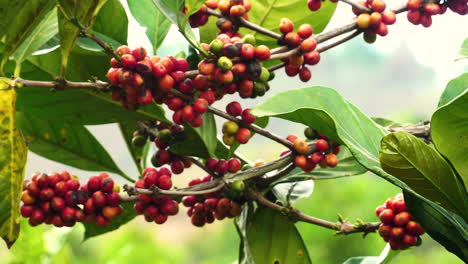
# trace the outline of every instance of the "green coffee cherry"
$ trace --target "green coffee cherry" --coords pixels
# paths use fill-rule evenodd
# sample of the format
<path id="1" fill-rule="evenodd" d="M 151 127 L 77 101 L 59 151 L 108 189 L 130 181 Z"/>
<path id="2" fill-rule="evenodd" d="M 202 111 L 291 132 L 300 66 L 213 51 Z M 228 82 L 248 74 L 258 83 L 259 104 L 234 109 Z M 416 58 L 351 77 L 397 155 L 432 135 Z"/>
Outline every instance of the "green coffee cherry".
<path id="1" fill-rule="evenodd" d="M 223 45 L 224 45 L 222 41 L 218 39 L 214 39 L 210 44 L 210 51 L 215 54 L 217 55 L 221 54 L 221 52 Z"/>
<path id="2" fill-rule="evenodd" d="M 268 81 L 270 81 L 274 79 L 275 77 L 275 72 L 272 71 L 271 73 L 270 71 L 270 75 Z"/>
<path id="3" fill-rule="evenodd" d="M 269 80 L 270 76 L 270 72 L 264 67 L 262 67 L 261 72 L 259 79 L 259 80 L 263 82 L 267 82 Z"/>
<path id="4" fill-rule="evenodd" d="M 233 66 L 232 61 L 228 58 L 224 56 L 223 56 L 219 58 L 217 62 L 217 66 L 224 72 L 231 70 L 232 66 Z"/>
<path id="5" fill-rule="evenodd" d="M 318 136 L 317 132 L 313 129 L 311 127 L 307 127 L 304 131 L 304 134 L 307 138 L 312 140 L 317 138 Z"/>
<path id="6" fill-rule="evenodd" d="M 251 165 L 246 163 L 246 164 L 243 165 L 241 170 L 243 171 L 246 170 L 253 168 L 253 166 Z"/>
<path id="7" fill-rule="evenodd" d="M 254 46 L 256 45 L 256 41 L 255 36 L 251 34 L 246 34 L 248 35 L 245 35 L 241 41 L 243 44 L 247 44 L 248 43 Z"/>
<path id="8" fill-rule="evenodd" d="M 245 188 L 245 185 L 243 181 L 241 180 L 238 180 L 234 181 L 231 185 L 232 189 L 238 192 L 243 192 Z"/>
<path id="9" fill-rule="evenodd" d="M 263 96 L 266 92 L 266 90 L 265 83 L 258 81 L 256 83 L 255 81 L 254 88 L 254 94 L 257 96 Z"/>

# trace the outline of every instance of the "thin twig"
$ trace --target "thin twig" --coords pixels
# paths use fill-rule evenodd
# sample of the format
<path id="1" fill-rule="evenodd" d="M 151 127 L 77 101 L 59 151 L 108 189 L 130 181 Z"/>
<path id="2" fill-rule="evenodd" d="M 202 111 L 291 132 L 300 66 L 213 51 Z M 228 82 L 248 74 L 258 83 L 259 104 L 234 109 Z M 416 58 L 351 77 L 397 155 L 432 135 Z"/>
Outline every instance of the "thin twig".
<path id="1" fill-rule="evenodd" d="M 99 90 L 108 90 L 112 84 L 98 80 L 90 82 L 73 82 L 65 80 L 55 81 L 44 81 L 26 80 L 18 78 L 19 79 L 15 79 L 15 83 L 20 83 L 27 87 L 35 87 L 54 88 L 58 90 L 77 89 L 87 89 L 91 88 Z"/>
<path id="2" fill-rule="evenodd" d="M 358 222 L 357 224 L 353 224 L 346 221 L 332 222 L 311 216 L 307 215 L 303 213 L 299 210 L 294 208 L 288 208 L 272 202 L 267 199 L 262 195 L 258 192 L 248 189 L 248 193 L 251 197 L 259 203 L 265 206 L 280 212 L 284 213 L 293 220 L 298 221 L 306 222 L 312 224 L 337 231 L 336 234 L 342 234 L 346 235 L 348 234 L 361 232 L 365 234 L 371 233 L 377 230 L 381 223 L 379 222 L 368 223 L 362 222 Z"/>
<path id="3" fill-rule="evenodd" d="M 189 158 L 192 162 L 193 163 L 200 168 L 206 172 L 210 175 L 212 175 L 212 171 L 211 173 L 204 164 L 197 159 L 193 157 L 189 157 Z"/>
<path id="4" fill-rule="evenodd" d="M 269 177 L 262 177 L 259 182 L 259 186 L 263 187 L 267 187 L 268 186 L 272 183 L 279 179 L 288 174 L 296 168 L 296 165 L 293 163 L 284 169 L 273 175 Z"/>
<path id="5" fill-rule="evenodd" d="M 358 3 L 351 0 L 339 0 L 341 1 L 347 4 L 348 4 L 354 8 L 359 10 L 365 13 L 371 13 L 372 11 L 371 9 Z"/>

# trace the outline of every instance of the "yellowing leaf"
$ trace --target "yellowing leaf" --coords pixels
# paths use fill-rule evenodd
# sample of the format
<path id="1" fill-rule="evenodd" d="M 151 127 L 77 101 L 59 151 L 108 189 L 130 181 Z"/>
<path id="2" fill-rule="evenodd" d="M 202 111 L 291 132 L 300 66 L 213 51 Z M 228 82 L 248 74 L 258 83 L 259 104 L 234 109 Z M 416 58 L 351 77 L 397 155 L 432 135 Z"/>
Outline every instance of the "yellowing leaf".
<path id="1" fill-rule="evenodd" d="M 4 80 L 0 80 L 0 213 L 0 235 L 6 242 L 9 247 L 15 242 L 19 234 L 19 226 L 20 216 L 19 209 L 23 178 L 27 155 L 27 148 L 21 133 L 15 128 L 15 111 L 16 93 L 14 89 L 9 88 L 9 84 Z"/>

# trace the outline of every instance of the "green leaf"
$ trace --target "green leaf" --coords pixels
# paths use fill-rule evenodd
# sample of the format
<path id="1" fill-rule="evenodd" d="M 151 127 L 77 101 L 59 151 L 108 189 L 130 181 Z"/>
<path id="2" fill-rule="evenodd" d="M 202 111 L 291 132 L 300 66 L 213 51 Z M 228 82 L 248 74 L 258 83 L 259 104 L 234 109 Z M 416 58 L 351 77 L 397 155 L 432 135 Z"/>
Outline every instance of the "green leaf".
<path id="1" fill-rule="evenodd" d="M 300 200 L 301 199 L 309 197 L 313 193 L 314 187 L 314 180 L 303 180 L 305 181 L 288 182 L 277 184 L 271 189 L 276 198 L 284 205 L 291 205 Z"/>
<path id="2" fill-rule="evenodd" d="M 145 163 L 144 153 L 145 155 L 144 147 L 138 147 L 133 145 L 132 141 L 135 130 L 137 130 L 136 122 L 132 121 L 127 121 L 119 123 L 118 124 L 119 128 L 124 138 L 124 140 L 135 164 L 141 174 L 143 170 L 145 167 Z M 150 142 L 148 140 L 147 144 L 152 142 Z M 148 150 L 147 148 L 146 153 Z"/>
<path id="3" fill-rule="evenodd" d="M 19 63 L 23 61 L 34 52 L 40 48 L 58 33 L 57 14 L 57 9 L 55 8 L 50 11 L 31 33 L 27 37 L 22 44 L 18 47 L 12 57 Z"/>
<path id="4" fill-rule="evenodd" d="M 402 124 L 398 122 L 393 121 L 385 118 L 379 117 L 372 117 L 372 120 L 379 125 L 383 127 L 398 127 L 402 126 Z"/>
<path id="5" fill-rule="evenodd" d="M 216 125 L 213 114 L 209 113 L 202 114 L 203 120 L 203 125 L 197 128 L 193 128 L 190 126 L 184 126 L 184 132 L 179 134 L 171 141 L 170 145 L 169 150 L 173 153 L 185 156 L 194 156 L 204 158 L 214 157 L 217 147 L 218 141 L 216 137 Z"/>
<path id="6" fill-rule="evenodd" d="M 364 256 L 354 257 L 350 258 L 343 263 L 344 264 L 386 264 L 391 262 L 398 254 L 402 252 L 401 250 L 391 250 L 389 244 L 387 244 L 379 256 Z"/>
<path id="7" fill-rule="evenodd" d="M 455 98 L 449 103 L 439 108 L 433 115 L 431 121 L 431 137 L 436 148 L 447 158 L 464 182 L 465 188 L 468 188 L 468 113 L 467 109 L 468 103 L 468 87 L 460 96 Z M 468 77 L 466 78 L 466 84 L 468 85 Z"/>
<path id="8" fill-rule="evenodd" d="M 16 2 L 20 5 L 12 5 L 13 10 L 5 8 L 6 12 L 13 12 L 13 15 L 7 15 L 8 20 L 2 21 L 3 28 L 7 29 L 5 35 L 5 41 L 4 56 L 0 66 L 0 72 L 3 72 L 4 67 L 9 57 L 15 53 L 17 49 L 21 46 L 23 42 L 29 38 L 36 27 L 48 16 L 49 12 L 53 9 L 55 2 L 47 0 L 21 0 Z M 9 8 L 10 3 L 6 4 Z"/>
<path id="9" fill-rule="evenodd" d="M 153 45 L 153 51 L 155 55 L 159 47 L 163 42 L 169 30 L 171 23 L 153 3 L 151 0 L 128 0 L 128 3 L 130 10 L 135 18 L 142 26 L 146 27 L 146 34 Z"/>
<path id="10" fill-rule="evenodd" d="M 194 0 L 185 0 L 185 6 L 187 9 L 186 15 L 191 15 L 197 12 L 201 7 L 204 3 L 204 1 Z"/>
<path id="11" fill-rule="evenodd" d="M 434 239 L 444 246 L 447 250 L 453 253 L 466 262 L 468 261 L 468 226 L 464 220 L 459 216 L 452 214 L 436 204 L 423 198 L 419 198 L 409 192 L 404 191 L 404 198 L 410 213 L 424 228 L 427 233 Z"/>
<path id="12" fill-rule="evenodd" d="M 401 131 L 388 134 L 382 141 L 382 149 L 380 153 L 380 162 L 383 169 L 404 182 L 415 191 L 421 195 L 431 200 L 445 208 L 461 215 L 466 218 L 467 214 L 467 198 L 466 191 L 463 186 L 458 180 L 450 166 L 438 152 L 414 136 L 406 132 Z"/>
<path id="13" fill-rule="evenodd" d="M 98 13 L 107 0 L 57 0 L 59 7 L 58 17 L 61 55 L 61 77 L 65 77 L 69 56 L 76 42 L 80 29 L 78 26 L 91 28 L 92 24 Z"/>
<path id="14" fill-rule="evenodd" d="M 104 227 L 98 226 L 94 223 L 88 223 L 84 222 L 85 231 L 84 238 L 86 240 L 93 237 L 116 230 L 116 229 L 132 220 L 137 216 L 132 203 L 122 203 L 121 205 L 123 208 L 123 213 L 110 220 L 111 221 L 110 225 Z"/>
<path id="15" fill-rule="evenodd" d="M 458 77 L 449 81 L 439 100 L 438 107 L 441 107 L 445 105 L 461 94 L 467 89 L 468 89 L 468 73 L 464 73 Z"/>
<path id="16" fill-rule="evenodd" d="M 248 222 L 246 234 L 249 248 L 255 263 L 292 263 L 296 264 L 307 263 L 312 263 L 306 246 L 300 234 L 292 221 L 280 213 L 269 208 L 261 207 L 256 211 L 251 220 Z"/>
<path id="17" fill-rule="evenodd" d="M 376 124 L 372 120 L 353 105 L 340 96 L 336 91 L 330 88 L 322 87 L 310 87 L 292 90 L 276 94 L 254 108 L 252 113 L 258 117 L 269 116 L 276 117 L 303 124 L 314 128 L 339 143 L 344 145 L 349 148 L 354 157 L 364 166 L 370 169 L 381 170 L 378 161 L 378 154 L 380 147 L 380 141 L 383 136 L 389 132 Z"/>
<path id="18" fill-rule="evenodd" d="M 0 212 L 0 237 L 7 243 L 8 248 L 15 242 L 19 235 L 20 213 L 20 200 L 27 156 L 27 147 L 21 134 L 16 128 L 15 123 L 15 109 L 16 93 L 14 89 L 10 89 L 8 84 L 4 79 L 0 81 L 0 175 Z"/>
<path id="19" fill-rule="evenodd" d="M 332 179 L 340 177 L 346 177 L 362 175 L 368 171 L 367 169 L 357 162 L 357 160 L 353 157 L 348 148 L 340 146 L 341 149 L 337 156 L 339 161 L 337 166 L 333 168 L 322 168 L 318 166 L 311 172 L 308 173 L 299 168 L 295 169 L 286 176 L 277 181 L 272 184 L 273 185 L 286 182 L 291 182 L 302 181 L 312 179 Z"/>
<path id="20" fill-rule="evenodd" d="M 72 166 L 80 169 L 92 171 L 106 171 L 120 174 L 124 174 L 118 167 L 104 148 L 88 130 L 83 125 L 66 122 L 59 122 L 48 119 L 39 119 L 30 114 L 22 112 L 17 112 L 16 118 L 18 127 L 23 131 L 31 151 L 48 159 Z"/>
<path id="21" fill-rule="evenodd" d="M 125 44 L 127 43 L 128 31 L 128 20 L 127 15 L 121 1 L 119 0 L 107 0 L 106 2 L 99 12 L 94 22 L 92 27 L 93 31 L 109 37 L 120 43 Z M 153 15 L 155 13 L 150 13 Z"/>
<path id="22" fill-rule="evenodd" d="M 76 43 L 77 45 L 85 50 L 95 52 L 102 52 L 105 50 L 100 46 L 93 40 L 88 38 L 81 37 L 77 39 Z M 98 32 L 94 32 L 94 34 L 107 44 L 108 44 L 114 49 L 118 48 L 120 46 L 124 44 L 122 43 L 121 43 L 109 37 Z"/>

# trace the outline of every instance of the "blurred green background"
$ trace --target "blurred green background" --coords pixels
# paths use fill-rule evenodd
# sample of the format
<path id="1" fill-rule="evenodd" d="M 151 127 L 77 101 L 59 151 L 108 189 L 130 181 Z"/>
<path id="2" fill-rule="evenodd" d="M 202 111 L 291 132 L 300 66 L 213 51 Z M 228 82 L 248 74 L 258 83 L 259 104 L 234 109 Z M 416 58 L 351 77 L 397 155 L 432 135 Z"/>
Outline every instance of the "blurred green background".
<path id="1" fill-rule="evenodd" d="M 272 89 L 266 96 L 286 89 L 316 85 L 332 87 L 370 116 L 386 117 L 401 122 L 416 122 L 429 119 L 436 107 L 439 96 L 449 80 L 468 70 L 466 60 L 454 62 L 457 51 L 465 36 L 456 30 L 446 30 L 451 26 L 464 24 L 463 17 L 449 14 L 434 19 L 434 24 L 430 29 L 416 28 L 399 15 L 397 24 L 391 27 L 389 36 L 379 40 L 373 45 L 367 45 L 359 37 L 322 55 L 322 63 L 312 68 L 312 80 L 305 85 L 296 78 L 288 78 L 282 73 L 278 74 L 272 85 Z M 168 222 L 162 226 L 146 223 L 140 216 L 116 231 L 82 242 L 84 228 L 80 225 L 73 228 L 51 228 L 43 225 L 33 228 L 22 222 L 20 237 L 10 251 L 4 244 L 0 244 L 0 263 L 59 263 L 147 263 L 228 264 L 236 262 L 239 243 L 233 222 L 229 220 L 214 223 L 203 228 L 192 227 L 183 207 L 178 216 L 170 218 Z M 297 207 L 306 213 L 336 222 L 338 213 L 352 221 L 359 218 L 368 221 L 377 221 L 373 208 L 383 203 L 388 197 L 396 195 L 401 190 L 372 174 L 362 176 L 329 180 L 316 181 L 314 192 L 311 197 L 298 202 Z M 299 222 L 297 226 L 307 245 L 314 263 L 341 263 L 352 256 L 378 255 L 385 245 L 382 239 L 375 234 L 370 234 L 363 239 L 361 235 L 334 236 L 332 231 Z M 464 263 L 431 239 L 428 235 L 423 235 L 423 246 L 400 253 L 393 263 L 427 264 L 432 263 Z M 136 175 L 136 170 L 132 163 L 121 136 L 112 125 L 87 127 L 109 151 L 119 166 L 131 175 Z M 257 159 L 272 160 L 282 151 L 282 147 L 256 135 L 252 143 L 241 147 L 240 152 L 253 161 Z M 35 171 L 51 172 L 67 169 L 81 177 L 83 181 L 94 173 L 67 167 L 30 153 L 27 168 L 27 177 Z M 174 54 L 187 48 L 177 31 L 173 29 L 157 54 Z M 301 134 L 304 126 L 272 119 L 268 128 L 280 135 L 286 136 L 291 133 Z M 149 47 L 144 37 L 144 30 L 131 19 L 129 46 L 143 45 Z M 345 23 L 352 16 L 347 7 L 339 6 L 330 27 Z M 193 178 L 203 176 L 200 170 L 191 169 L 181 176 L 175 176 L 176 185 L 181 186 Z M 245 107 L 253 107 L 261 99 L 243 101 Z M 238 98 L 231 97 L 216 105 L 221 108 L 227 103 Z"/>

